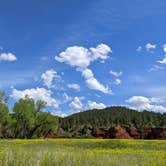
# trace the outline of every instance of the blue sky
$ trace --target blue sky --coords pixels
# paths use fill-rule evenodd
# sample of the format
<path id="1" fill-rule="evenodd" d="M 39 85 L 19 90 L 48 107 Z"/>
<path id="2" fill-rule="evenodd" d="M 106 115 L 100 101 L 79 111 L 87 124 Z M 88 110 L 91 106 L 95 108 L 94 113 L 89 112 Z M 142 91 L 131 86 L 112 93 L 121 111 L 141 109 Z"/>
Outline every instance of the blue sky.
<path id="1" fill-rule="evenodd" d="M 11 109 L 13 103 L 26 94 L 36 99 L 42 99 L 46 101 L 48 106 L 47 110 L 62 116 L 87 109 L 98 108 L 98 109 L 113 105 L 125 105 L 140 110 L 146 109 L 151 111 L 162 112 L 166 112 L 166 60 L 165 56 L 166 52 L 166 36 L 165 32 L 166 26 L 165 20 L 166 12 L 166 2 L 163 0 L 124 0 L 126 1 L 100 0 L 83 1 L 77 0 L 60 0 L 20 1 L 16 0 L 12 1 L 6 0 L 2 0 L 0 7 L 0 88 L 6 91 L 10 98 L 9 104 Z M 92 74 L 87 75 L 89 69 Z"/>

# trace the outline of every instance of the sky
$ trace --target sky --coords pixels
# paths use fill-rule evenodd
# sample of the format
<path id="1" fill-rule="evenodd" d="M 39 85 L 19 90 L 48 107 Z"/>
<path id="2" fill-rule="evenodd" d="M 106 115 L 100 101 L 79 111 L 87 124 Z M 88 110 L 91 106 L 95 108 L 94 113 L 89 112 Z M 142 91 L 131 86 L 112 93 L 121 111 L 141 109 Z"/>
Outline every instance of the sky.
<path id="1" fill-rule="evenodd" d="M 120 105 L 136 109 L 140 111 L 147 110 L 161 113 L 166 112 L 166 37 L 165 31 L 166 27 L 165 19 L 166 13 L 166 1 L 162 0 L 115 0 L 93 0 L 89 1 L 73 0 L 41 0 L 31 1 L 15 0 L 11 1 L 7 0 L 0 0 L 0 89 L 5 90 L 9 98 L 9 106 L 11 110 L 14 103 L 27 95 L 36 100 L 42 100 L 46 102 L 47 106 L 45 110 L 60 116 L 66 116 L 71 114 L 89 109 L 101 109 L 110 106 Z"/>

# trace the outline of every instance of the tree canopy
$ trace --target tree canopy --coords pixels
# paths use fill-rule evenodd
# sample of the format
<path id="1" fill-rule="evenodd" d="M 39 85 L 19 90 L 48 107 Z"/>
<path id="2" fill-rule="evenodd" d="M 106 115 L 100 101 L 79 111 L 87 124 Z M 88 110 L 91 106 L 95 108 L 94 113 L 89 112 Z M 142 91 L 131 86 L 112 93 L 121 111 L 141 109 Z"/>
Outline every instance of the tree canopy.
<path id="1" fill-rule="evenodd" d="M 57 117 L 52 115 L 48 112 L 44 112 L 43 110 L 45 107 L 46 103 L 40 100 L 36 101 L 36 102 L 32 99 L 27 96 L 25 99 L 21 99 L 16 103 L 15 103 L 12 111 L 10 113 L 7 104 L 7 100 L 8 98 L 4 92 L 0 92 L 0 137 L 3 138 L 7 137 L 14 138 L 27 138 L 46 137 L 48 133 L 49 134 L 51 133 L 55 133 L 58 125 L 58 119 Z"/>

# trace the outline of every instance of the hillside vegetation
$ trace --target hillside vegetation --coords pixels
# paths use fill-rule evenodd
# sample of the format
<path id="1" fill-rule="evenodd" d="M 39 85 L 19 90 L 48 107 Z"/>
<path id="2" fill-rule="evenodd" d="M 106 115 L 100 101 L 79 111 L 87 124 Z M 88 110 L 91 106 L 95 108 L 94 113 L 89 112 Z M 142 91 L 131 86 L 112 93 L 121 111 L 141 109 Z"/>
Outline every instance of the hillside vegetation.
<path id="1" fill-rule="evenodd" d="M 88 137 L 92 137 L 98 134 L 102 136 L 102 133 L 108 134 L 107 135 L 106 137 L 110 137 L 112 136 L 107 136 L 113 132 L 114 132 L 114 128 L 116 131 L 116 126 L 121 126 L 124 128 L 120 130 L 125 129 L 130 130 L 130 129 L 134 130 L 139 133 L 140 133 L 140 138 L 142 137 L 143 138 L 146 133 L 145 132 L 146 129 L 158 129 L 162 130 L 165 138 L 166 134 L 166 130 L 165 132 L 166 124 L 166 114 L 163 114 L 145 111 L 141 112 L 123 107 L 115 106 L 117 107 L 111 107 L 100 110 L 95 110 L 97 109 L 81 112 L 64 118 L 60 118 L 59 123 L 59 127 L 66 132 L 68 136 L 75 137 L 79 136 Z M 124 131 L 121 132 L 125 132 L 125 130 Z"/>
<path id="2" fill-rule="evenodd" d="M 48 112 L 44 111 L 46 103 L 40 100 L 36 101 L 28 97 L 18 100 L 10 111 L 7 104 L 8 98 L 5 93 L 0 91 L 0 138 L 31 138 L 62 137 L 93 138 L 91 137 L 114 138 L 131 138 L 162 139 L 166 139 L 166 114 L 163 114 L 145 111 L 141 112 L 123 107 L 118 107 L 120 106 L 106 108 L 102 110 L 91 110 L 78 113 L 69 116 L 64 118 L 57 117 Z"/>

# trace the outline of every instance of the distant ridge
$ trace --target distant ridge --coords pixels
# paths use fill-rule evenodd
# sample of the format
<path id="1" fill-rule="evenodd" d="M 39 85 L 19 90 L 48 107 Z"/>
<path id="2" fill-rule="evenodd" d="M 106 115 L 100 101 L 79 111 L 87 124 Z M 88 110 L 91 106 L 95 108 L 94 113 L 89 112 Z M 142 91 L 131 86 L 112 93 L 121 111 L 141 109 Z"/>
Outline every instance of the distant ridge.
<path id="1" fill-rule="evenodd" d="M 100 110 L 95 109 L 77 113 L 74 114 L 64 118 L 59 118 L 59 128 L 72 137 L 81 137 L 83 136 L 88 137 L 95 136 L 97 131 L 95 130 L 100 129 L 99 133 L 104 132 L 108 133 L 108 129 L 109 130 L 113 131 L 113 128 L 123 130 L 132 130 L 132 132 L 136 132 L 140 133 L 141 138 L 145 130 L 149 132 L 148 128 L 149 129 L 165 129 L 160 132 L 165 132 L 166 126 L 166 114 L 157 113 L 153 112 L 145 111 L 141 112 L 131 109 L 125 107 L 117 106 L 112 106 L 114 107 L 110 107 Z M 119 128 L 116 126 L 120 126 Z"/>

